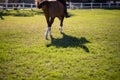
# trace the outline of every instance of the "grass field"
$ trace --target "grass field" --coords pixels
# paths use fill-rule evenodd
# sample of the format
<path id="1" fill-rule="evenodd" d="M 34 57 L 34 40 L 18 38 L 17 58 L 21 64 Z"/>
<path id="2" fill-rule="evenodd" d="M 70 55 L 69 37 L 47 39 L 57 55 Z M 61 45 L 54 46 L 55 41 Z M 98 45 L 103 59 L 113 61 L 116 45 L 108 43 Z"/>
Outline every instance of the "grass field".
<path id="1" fill-rule="evenodd" d="M 0 22 L 0 80 L 120 80 L 120 10 L 114 10 L 116 9 L 111 10 L 107 9 L 97 9 L 89 10 L 91 9 L 87 9 L 83 10 L 69 10 L 68 12 L 70 13 L 71 17 L 64 20 L 63 34 L 60 34 L 58 27 L 59 27 L 59 20 L 56 18 L 54 23 L 52 27 L 52 33 L 53 37 L 46 41 L 44 35 L 47 25 L 42 11 L 31 11 L 27 10 L 23 11 L 3 11 L 2 14 Z"/>

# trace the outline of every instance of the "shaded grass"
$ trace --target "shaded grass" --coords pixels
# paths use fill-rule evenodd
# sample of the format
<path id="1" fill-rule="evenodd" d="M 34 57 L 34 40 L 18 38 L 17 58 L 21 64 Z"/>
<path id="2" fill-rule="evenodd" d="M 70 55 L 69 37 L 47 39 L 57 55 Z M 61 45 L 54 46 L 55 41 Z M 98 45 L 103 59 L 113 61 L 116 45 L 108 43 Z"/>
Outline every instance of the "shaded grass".
<path id="1" fill-rule="evenodd" d="M 1 15 L 4 16 L 13 16 L 26 17 L 31 17 L 35 15 L 42 15 L 44 13 L 40 10 L 3 10 L 2 12 L 1 10 Z"/>
<path id="2" fill-rule="evenodd" d="M 120 78 L 119 76 L 120 72 L 120 53 L 119 55 L 120 49 L 120 37 L 119 33 L 120 29 L 120 14 L 119 16 L 120 11 L 118 10 L 106 10 L 97 9 L 93 10 L 69 10 L 69 13 L 74 15 L 71 18 L 65 19 L 63 28 L 64 34 L 60 34 L 58 29 L 59 23 L 58 19 L 56 19 L 53 25 L 52 30 L 52 35 L 53 35 L 47 42 L 44 38 L 44 33 L 46 29 L 47 23 L 46 25 L 45 17 L 42 15 L 37 15 L 36 12 L 39 13 L 39 11 L 35 11 L 36 15 L 29 17 L 30 16 L 23 17 L 25 16 L 14 16 L 12 15 L 17 15 L 16 11 L 2 12 L 5 14 L 9 14 L 2 17 L 6 18 L 4 20 L 0 20 L 0 79 L 3 80 L 19 80 L 23 79 L 46 80 L 119 80 Z M 29 11 L 24 11 L 24 13 L 22 14 L 23 11 L 20 11 L 21 15 L 25 15 L 33 14 L 33 12 Z"/>

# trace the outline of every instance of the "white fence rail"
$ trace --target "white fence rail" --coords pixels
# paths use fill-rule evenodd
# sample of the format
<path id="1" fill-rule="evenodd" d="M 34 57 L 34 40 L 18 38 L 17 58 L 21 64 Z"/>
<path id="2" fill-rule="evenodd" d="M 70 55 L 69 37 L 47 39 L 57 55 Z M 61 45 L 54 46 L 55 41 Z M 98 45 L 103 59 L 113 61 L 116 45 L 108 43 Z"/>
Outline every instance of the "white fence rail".
<path id="1" fill-rule="evenodd" d="M 68 3 L 68 8 L 73 9 L 78 9 L 89 8 L 93 9 L 94 8 L 120 8 L 120 3 L 115 3 L 117 4 L 113 3 L 70 3 L 72 2 Z"/>
<path id="2" fill-rule="evenodd" d="M 120 3 L 115 3 L 117 4 L 111 3 L 74 3 L 71 2 L 67 3 L 67 8 L 74 9 L 78 9 L 89 8 L 93 9 L 94 8 L 120 8 Z M 36 8 L 36 5 L 31 3 L 32 4 L 28 3 L 0 3 L 0 11 L 2 7 L 2 9 L 25 9 L 32 8 L 30 9 Z"/>
<path id="3" fill-rule="evenodd" d="M 7 9 L 25 9 L 32 8 L 30 9 L 36 8 L 36 5 L 31 3 L 32 4 L 28 3 L 0 3 L 0 8 Z"/>

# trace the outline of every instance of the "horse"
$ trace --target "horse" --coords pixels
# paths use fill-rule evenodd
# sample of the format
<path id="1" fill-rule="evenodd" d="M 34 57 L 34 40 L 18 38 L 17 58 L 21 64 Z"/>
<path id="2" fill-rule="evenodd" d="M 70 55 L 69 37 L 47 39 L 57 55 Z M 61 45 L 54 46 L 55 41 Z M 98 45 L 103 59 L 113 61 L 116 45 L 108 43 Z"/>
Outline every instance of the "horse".
<path id="1" fill-rule="evenodd" d="M 46 0 L 42 1 L 41 0 L 37 1 L 37 6 L 38 8 L 43 10 L 47 23 L 47 27 L 48 26 L 45 33 L 45 39 L 48 40 L 48 35 L 50 31 L 50 36 L 52 36 L 51 31 L 51 27 L 54 21 L 54 20 L 56 17 L 59 18 L 60 22 L 60 28 L 59 29 L 61 34 L 62 32 L 63 22 L 64 18 L 64 14 L 65 8 L 63 4 L 57 0 Z"/>

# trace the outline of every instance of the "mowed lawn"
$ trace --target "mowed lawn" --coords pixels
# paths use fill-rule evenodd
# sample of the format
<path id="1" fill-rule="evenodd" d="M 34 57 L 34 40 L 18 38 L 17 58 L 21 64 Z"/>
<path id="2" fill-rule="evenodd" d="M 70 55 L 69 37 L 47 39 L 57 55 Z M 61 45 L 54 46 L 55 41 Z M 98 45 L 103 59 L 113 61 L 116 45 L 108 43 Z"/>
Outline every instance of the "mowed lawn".
<path id="1" fill-rule="evenodd" d="M 59 29 L 59 20 L 56 18 L 54 23 L 52 27 L 52 37 L 48 39 L 50 40 L 45 40 L 45 36 L 44 36 L 47 26 L 45 18 L 42 11 L 35 10 L 31 11 L 27 10 L 23 11 L 24 10 L 18 11 L 4 11 L 2 12 L 3 16 L 2 15 L 3 20 L 0 20 L 0 80 L 120 80 L 120 10 L 114 9 L 84 9 L 82 10 L 68 10 L 68 11 L 71 16 L 70 18 L 65 18 L 64 23 L 63 30 L 64 34 L 60 34 Z"/>

